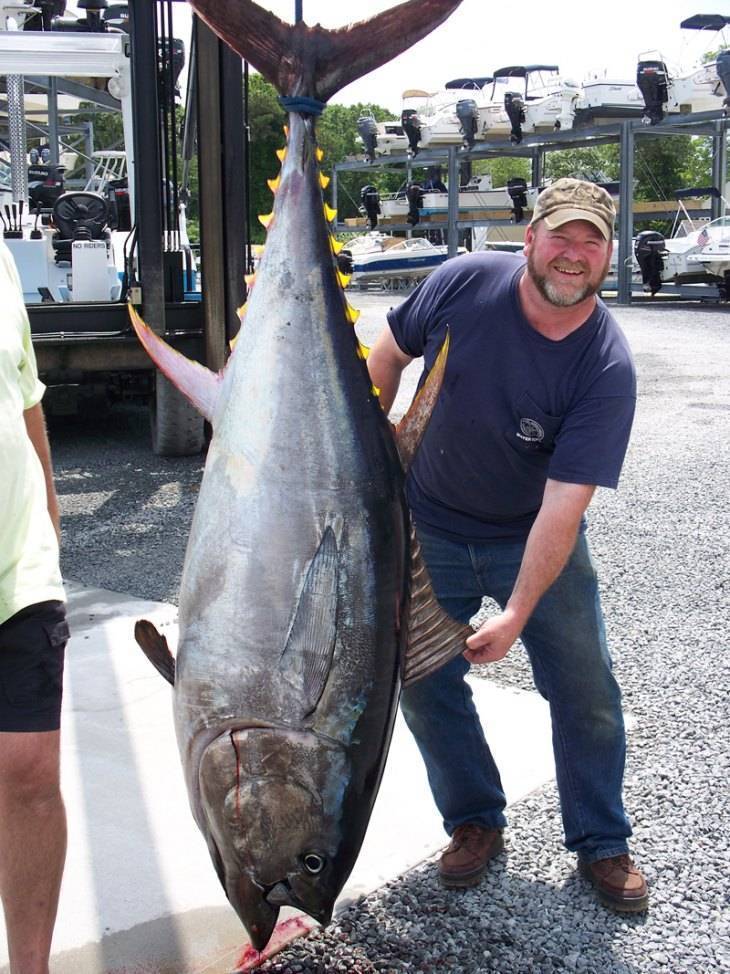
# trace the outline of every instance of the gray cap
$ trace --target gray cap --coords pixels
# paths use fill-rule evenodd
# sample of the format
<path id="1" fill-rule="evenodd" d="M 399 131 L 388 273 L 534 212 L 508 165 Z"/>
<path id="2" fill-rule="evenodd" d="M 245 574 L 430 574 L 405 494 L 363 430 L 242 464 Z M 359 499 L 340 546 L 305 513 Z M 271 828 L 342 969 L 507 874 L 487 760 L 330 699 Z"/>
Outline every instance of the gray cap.
<path id="1" fill-rule="evenodd" d="M 576 220 L 585 220 L 597 227 L 606 240 L 612 240 L 616 213 L 612 198 L 606 190 L 592 182 L 571 178 L 561 178 L 547 187 L 539 194 L 533 211 L 531 225 L 543 219 L 547 227 L 553 231 L 568 222 Z"/>

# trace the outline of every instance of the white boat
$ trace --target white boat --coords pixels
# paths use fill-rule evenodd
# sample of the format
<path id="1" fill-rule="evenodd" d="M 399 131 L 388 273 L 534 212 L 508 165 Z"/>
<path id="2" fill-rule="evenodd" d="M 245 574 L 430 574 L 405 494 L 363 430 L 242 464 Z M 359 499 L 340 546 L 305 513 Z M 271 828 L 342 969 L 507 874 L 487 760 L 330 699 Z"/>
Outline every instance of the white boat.
<path id="1" fill-rule="evenodd" d="M 690 189 L 677 191 L 678 210 L 671 236 L 667 238 L 655 231 L 645 231 L 636 236 L 634 247 L 635 255 L 640 266 L 645 287 L 653 294 L 658 292 L 664 283 L 681 284 L 716 284 L 724 299 L 730 299 L 730 218 L 727 214 L 728 201 L 714 186 L 703 189 Z M 691 218 L 686 208 L 684 199 L 711 196 L 722 199 L 726 214 L 714 220 Z"/>
<path id="2" fill-rule="evenodd" d="M 583 82 L 580 95 L 575 104 L 574 127 L 605 123 L 627 118 L 640 118 L 644 111 L 644 100 L 635 80 L 623 80 L 594 77 Z"/>
<path id="3" fill-rule="evenodd" d="M 352 260 L 352 283 L 357 284 L 372 281 L 379 281 L 387 285 L 399 282 L 413 283 L 426 277 L 430 272 L 448 259 L 448 247 L 444 245 L 436 245 L 422 237 L 397 240 L 381 234 L 367 234 L 365 240 L 357 239 L 346 246 L 341 253 Z M 465 248 L 459 248 L 459 253 L 465 253 Z"/>
<path id="4" fill-rule="evenodd" d="M 670 69 L 660 52 L 650 52 L 640 55 L 637 70 L 637 85 L 640 89 L 645 103 L 644 117 L 648 124 L 656 124 L 669 114 L 688 114 L 726 109 L 730 106 L 730 40 L 727 29 L 730 24 L 730 16 L 713 15 L 695 15 L 682 22 L 680 28 L 688 30 L 697 30 L 711 33 L 713 49 L 724 48 L 714 59 L 698 65 L 688 72 Z"/>
<path id="5" fill-rule="evenodd" d="M 427 117 L 435 110 L 434 101 L 440 93 L 427 91 L 420 89 L 406 89 L 402 95 L 402 105 L 401 118 L 397 120 L 377 121 L 371 112 L 360 116 L 357 121 L 358 134 L 355 139 L 358 144 L 362 145 L 368 158 L 373 162 L 376 156 L 404 153 L 408 151 L 417 152 L 420 136 L 421 117 Z"/>
<path id="6" fill-rule="evenodd" d="M 516 180 L 506 187 L 493 187 L 491 175 L 474 176 L 465 186 L 460 188 L 458 198 L 459 213 L 463 217 L 477 211 L 500 210 L 513 210 L 517 205 L 522 209 L 532 209 L 538 194 L 538 187 L 527 187 L 525 180 Z M 420 196 L 418 212 L 424 216 L 448 214 L 448 192 L 439 192 L 424 190 Z M 412 205 L 404 191 L 393 196 L 381 198 L 380 203 L 383 216 L 394 218 L 407 218 Z"/>
<path id="7" fill-rule="evenodd" d="M 537 64 L 533 65 L 504 67 L 495 71 L 489 101 L 479 108 L 479 120 L 476 138 L 482 140 L 510 138 L 513 143 L 520 143 L 524 134 L 539 132 L 572 129 L 576 103 L 581 94 L 580 86 L 573 81 L 561 76 L 557 65 Z"/>
<path id="8" fill-rule="evenodd" d="M 442 92 L 432 96 L 428 104 L 422 108 L 420 119 L 420 145 L 424 147 L 458 144 L 473 146 L 478 133 L 479 119 L 479 109 L 489 102 L 488 87 L 495 79 L 491 76 L 460 78 L 447 82 Z"/>

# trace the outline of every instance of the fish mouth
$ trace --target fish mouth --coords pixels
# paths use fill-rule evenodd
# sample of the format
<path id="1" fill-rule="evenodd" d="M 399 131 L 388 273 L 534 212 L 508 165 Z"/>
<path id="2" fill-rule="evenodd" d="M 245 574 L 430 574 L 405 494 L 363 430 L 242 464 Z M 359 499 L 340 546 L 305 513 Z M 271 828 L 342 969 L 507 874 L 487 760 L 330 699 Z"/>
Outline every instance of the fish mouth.
<path id="1" fill-rule="evenodd" d="M 309 914 L 323 927 L 329 924 L 332 914 L 332 909 L 326 910 L 313 910 L 311 905 L 303 903 L 292 889 L 288 880 L 281 880 L 268 888 L 264 895 L 266 902 L 277 909 L 283 906 L 289 906 Z"/>

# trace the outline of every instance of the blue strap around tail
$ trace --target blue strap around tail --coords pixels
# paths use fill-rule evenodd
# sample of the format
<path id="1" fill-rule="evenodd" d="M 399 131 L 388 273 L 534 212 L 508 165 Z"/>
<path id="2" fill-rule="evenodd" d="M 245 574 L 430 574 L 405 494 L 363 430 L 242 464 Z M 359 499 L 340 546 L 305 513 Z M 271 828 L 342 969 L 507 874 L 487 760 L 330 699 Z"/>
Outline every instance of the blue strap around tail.
<path id="1" fill-rule="evenodd" d="M 317 116 L 321 115 L 325 108 L 326 104 L 316 99 L 305 96 L 278 96 L 278 103 L 288 112 L 292 112 L 307 115 Z"/>

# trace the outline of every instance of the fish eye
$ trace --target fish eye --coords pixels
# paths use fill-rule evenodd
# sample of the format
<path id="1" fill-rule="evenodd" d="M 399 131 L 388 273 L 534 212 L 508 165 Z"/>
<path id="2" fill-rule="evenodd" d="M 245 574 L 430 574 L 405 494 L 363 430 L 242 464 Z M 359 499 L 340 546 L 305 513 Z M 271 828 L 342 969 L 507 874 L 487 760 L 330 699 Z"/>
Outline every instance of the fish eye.
<path id="1" fill-rule="evenodd" d="M 324 868 L 326 864 L 325 858 L 316 853 L 308 853 L 303 856 L 302 861 L 305 869 L 312 875 L 318 875 Z"/>

